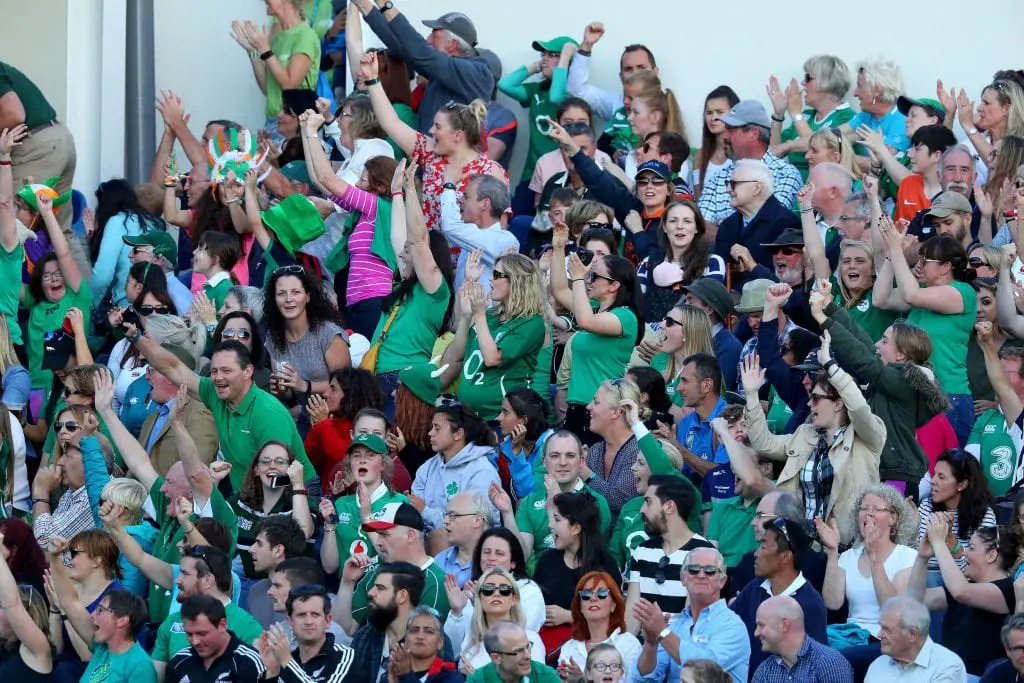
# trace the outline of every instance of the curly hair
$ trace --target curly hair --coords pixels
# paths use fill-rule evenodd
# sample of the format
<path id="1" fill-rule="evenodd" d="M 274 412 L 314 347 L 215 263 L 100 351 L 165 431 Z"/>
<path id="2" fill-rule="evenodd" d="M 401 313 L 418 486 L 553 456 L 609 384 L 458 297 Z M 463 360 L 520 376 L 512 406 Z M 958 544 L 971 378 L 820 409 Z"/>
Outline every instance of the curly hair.
<path id="1" fill-rule="evenodd" d="M 1009 572 L 1014 568 L 1018 561 L 1024 540 L 1022 536 L 1022 530 L 1019 526 L 1007 527 L 990 526 L 978 528 L 975 532 L 984 545 L 985 551 L 997 551 L 997 564 L 1000 569 Z"/>
<path id="2" fill-rule="evenodd" d="M 435 407 L 422 401 L 404 385 L 399 385 L 395 394 L 395 426 L 401 430 L 407 442 L 415 446 L 424 453 L 430 453 L 429 433 L 432 426 L 432 420 Z"/>
<path id="3" fill-rule="evenodd" d="M 499 257 L 495 263 L 495 269 L 500 269 L 508 278 L 509 288 L 508 297 L 494 308 L 499 315 L 503 314 L 507 319 L 526 318 L 535 315 L 543 315 L 544 303 L 539 272 L 536 262 L 522 254 L 514 253 Z"/>
<path id="4" fill-rule="evenodd" d="M 919 519 L 916 517 L 913 509 L 895 488 L 887 484 L 874 484 L 861 490 L 856 499 L 851 514 L 855 531 L 855 542 L 861 542 L 863 538 L 861 533 L 859 521 L 859 510 L 866 495 L 873 495 L 884 500 L 889 511 L 895 518 L 896 522 L 890 532 L 890 540 L 900 545 L 913 546 L 917 536 Z"/>
<path id="5" fill-rule="evenodd" d="M 337 416 L 354 421 L 357 414 L 362 410 L 368 408 L 383 410 L 384 398 L 380 386 L 375 377 L 368 371 L 358 368 L 341 368 L 331 373 L 329 380 L 336 382 L 341 389 L 343 394 Z"/>
<path id="6" fill-rule="evenodd" d="M 254 509 L 262 509 L 263 503 L 263 487 L 259 476 L 256 472 L 262 452 L 271 446 L 277 446 L 283 449 L 288 457 L 289 465 L 296 460 L 295 454 L 288 445 L 282 442 L 273 440 L 265 443 L 256 454 L 247 470 L 237 495 L 238 501 L 244 503 Z M 290 502 L 292 489 L 290 481 L 284 488 L 282 500 Z"/>
<path id="7" fill-rule="evenodd" d="M 299 280 L 307 296 L 305 311 L 309 329 L 313 330 L 328 322 L 344 325 L 340 315 L 331 301 L 323 284 L 304 268 L 299 272 L 292 272 L 296 269 L 277 269 L 271 275 L 266 286 L 266 295 L 264 301 L 264 318 L 269 341 L 278 352 L 285 353 L 288 344 L 285 334 L 285 320 L 278 307 L 275 296 L 277 283 L 283 278 L 291 277 Z"/>
<path id="8" fill-rule="evenodd" d="M 592 571 L 583 575 L 577 583 L 571 606 L 572 620 L 572 639 L 587 642 L 591 639 L 589 627 L 582 610 L 582 603 L 579 593 L 589 585 L 596 582 L 610 591 L 609 599 L 616 604 L 609 617 L 608 632 L 613 633 L 617 630 L 625 631 L 625 612 L 626 602 L 614 579 L 604 571 Z"/>

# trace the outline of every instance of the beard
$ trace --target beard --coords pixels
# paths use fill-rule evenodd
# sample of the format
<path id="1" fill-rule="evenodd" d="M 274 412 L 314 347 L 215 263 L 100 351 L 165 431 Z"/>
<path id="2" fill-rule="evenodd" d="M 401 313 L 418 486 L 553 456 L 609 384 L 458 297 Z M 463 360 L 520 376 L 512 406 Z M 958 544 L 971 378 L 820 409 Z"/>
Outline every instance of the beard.
<path id="1" fill-rule="evenodd" d="M 646 533 L 651 537 L 659 536 L 664 533 L 665 523 L 664 512 L 659 519 L 653 520 L 647 519 L 645 516 L 643 519 Z"/>
<path id="2" fill-rule="evenodd" d="M 385 631 L 398 616 L 398 607 L 394 600 L 389 604 L 385 606 L 378 606 L 371 604 L 368 606 L 367 617 L 367 622 L 375 629 L 379 631 Z"/>

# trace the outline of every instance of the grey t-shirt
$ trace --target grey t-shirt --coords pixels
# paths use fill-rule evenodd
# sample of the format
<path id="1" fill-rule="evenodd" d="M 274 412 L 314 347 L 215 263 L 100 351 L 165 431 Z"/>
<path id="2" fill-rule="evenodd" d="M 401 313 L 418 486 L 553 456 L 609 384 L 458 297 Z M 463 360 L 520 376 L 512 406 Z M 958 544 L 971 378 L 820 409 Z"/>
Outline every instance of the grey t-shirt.
<path id="1" fill-rule="evenodd" d="M 340 335 L 345 344 L 349 344 L 347 333 L 335 323 L 327 322 L 316 328 L 311 328 L 299 341 L 287 343 L 284 349 L 278 349 L 268 337 L 265 347 L 273 363 L 288 362 L 302 379 L 309 381 L 325 381 L 329 379 L 330 372 L 326 359 L 326 353 L 334 338 Z"/>

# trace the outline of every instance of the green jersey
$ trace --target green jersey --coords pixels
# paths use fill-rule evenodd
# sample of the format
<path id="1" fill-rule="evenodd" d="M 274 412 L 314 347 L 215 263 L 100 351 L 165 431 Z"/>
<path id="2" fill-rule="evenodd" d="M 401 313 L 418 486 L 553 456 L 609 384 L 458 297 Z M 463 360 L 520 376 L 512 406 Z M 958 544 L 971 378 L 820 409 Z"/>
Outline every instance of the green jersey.
<path id="1" fill-rule="evenodd" d="M 872 297 L 873 291 L 869 290 L 862 297 L 859 302 L 852 306 L 846 307 L 846 302 L 839 288 L 837 278 L 833 277 L 831 281 L 834 294 L 834 301 L 837 306 L 845 307 L 853 320 L 859 324 L 870 338 L 876 342 L 882 337 L 886 329 L 890 326 L 900 317 L 899 313 L 879 308 L 873 305 Z"/>
<path id="2" fill-rule="evenodd" d="M 420 567 L 423 572 L 425 580 L 425 586 L 419 604 L 430 606 L 438 612 L 442 621 L 446 618 L 450 609 L 445 586 L 446 574 L 433 558 L 428 558 L 427 563 Z M 373 585 L 377 574 L 376 567 L 370 569 L 358 584 L 353 594 L 351 613 L 353 620 L 360 624 L 365 623 L 368 600 L 368 591 Z"/>
<path id="3" fill-rule="evenodd" d="M 966 367 L 967 345 L 976 320 L 977 302 L 977 294 L 970 284 L 958 281 L 954 281 L 947 285 L 957 290 L 962 299 L 963 309 L 960 313 L 944 314 L 921 308 L 912 308 L 907 318 L 907 322 L 920 327 L 927 332 L 933 343 L 933 350 L 931 361 L 937 382 L 947 394 L 970 394 Z"/>
<path id="4" fill-rule="evenodd" d="M 994 408 L 978 416 L 964 449 L 979 459 L 993 496 L 1002 496 L 1011 488 L 1017 454 L 1017 449 L 1009 432 L 1009 427 L 1000 408 Z"/>
<path id="5" fill-rule="evenodd" d="M 271 48 L 282 67 L 287 69 L 290 61 L 295 55 L 303 54 L 309 57 L 311 61 L 306 73 L 297 88 L 315 90 L 317 86 L 321 57 L 321 43 L 316 33 L 308 23 L 303 22 L 295 27 L 279 31 L 272 39 Z M 282 86 L 267 68 L 265 91 L 267 96 L 266 114 L 267 118 L 275 118 L 282 108 Z"/>
<path id="6" fill-rule="evenodd" d="M 184 629 L 182 617 L 180 611 L 166 618 L 158 629 L 156 643 L 152 655 L 154 661 L 169 662 L 174 655 L 181 650 L 188 648 L 190 644 Z M 227 626 L 237 637 L 247 644 L 252 645 L 264 632 L 262 625 L 250 614 L 232 602 L 228 602 L 225 607 Z"/>
<path id="7" fill-rule="evenodd" d="M 22 288 L 19 284 L 21 280 L 22 267 L 25 260 L 25 254 L 23 246 L 19 243 L 9 252 L 0 244 L 0 282 L 5 282 L 9 284 L 0 289 L 0 314 L 6 318 L 10 337 L 12 345 L 16 346 L 22 344 L 22 330 L 18 320 L 18 312 L 20 304 L 20 296 Z"/>
<path id="8" fill-rule="evenodd" d="M 707 539 L 716 541 L 728 567 L 735 567 L 746 553 L 755 551 L 758 544 L 753 532 L 752 523 L 756 515 L 757 506 L 760 498 L 746 503 L 740 495 L 732 498 L 721 499 L 714 502 L 708 525 Z"/>
<path id="9" fill-rule="evenodd" d="M 620 151 L 627 153 L 634 151 L 641 143 L 640 138 L 633 132 L 632 125 L 628 119 L 629 111 L 625 106 L 614 112 L 603 132 L 611 137 L 611 146 L 614 151 Z"/>
<path id="10" fill-rule="evenodd" d="M 538 315 L 504 321 L 500 321 L 497 312 L 487 312 L 487 326 L 502 356 L 500 365 L 491 368 L 486 365 L 475 326 L 470 331 L 464 355 L 462 375 L 458 393 L 460 399 L 486 421 L 496 420 L 500 414 L 502 401 L 506 393 L 517 389 L 530 386 L 536 369 L 539 352 L 544 343 L 545 329 L 543 317 Z"/>
<path id="11" fill-rule="evenodd" d="M 823 119 L 819 120 L 817 112 L 812 108 L 805 109 L 802 113 L 806 122 L 813 132 L 823 128 L 835 128 L 851 120 L 855 114 L 849 104 L 844 102 L 827 114 Z M 809 166 L 805 156 L 805 152 L 799 151 L 788 152 L 787 160 L 799 170 L 804 181 L 806 182 L 809 174 Z M 781 138 L 783 142 L 791 142 L 799 137 L 796 126 L 792 124 L 782 131 Z"/>
<path id="12" fill-rule="evenodd" d="M 638 328 L 637 316 L 627 306 L 618 306 L 606 312 L 617 317 L 621 325 L 621 334 L 614 336 L 597 334 L 584 330 L 577 331 L 571 339 L 573 363 L 568 389 L 568 403 L 588 404 L 593 398 L 602 382 L 608 379 L 622 376 L 636 344 Z"/>
<path id="13" fill-rule="evenodd" d="M 412 365 L 428 362 L 431 358 L 434 345 L 440 335 L 451 292 L 447 283 L 443 279 L 440 286 L 433 294 L 429 293 L 418 283 L 413 286 L 409 295 L 396 306 L 400 307 L 380 347 L 375 372 L 381 374 L 404 369 Z M 383 313 L 373 336 L 373 343 L 379 342 L 384 327 L 392 311 L 388 310 Z"/>
<path id="14" fill-rule="evenodd" d="M 106 644 L 93 643 L 92 648 L 92 655 L 87 668 L 80 680 L 89 683 L 122 683 L 126 682 L 139 683 L 157 683 L 158 678 L 150 657 L 136 641 L 126 652 L 119 654 L 111 653 Z"/>
<path id="15" fill-rule="evenodd" d="M 27 352 L 33 388 L 49 389 L 52 383 L 52 371 L 42 369 L 44 340 L 47 333 L 56 332 L 62 330 L 65 316 L 70 308 L 79 308 L 83 314 L 85 329 L 89 329 L 92 306 L 92 293 L 88 282 L 83 277 L 76 292 L 65 280 L 65 293 L 59 302 L 28 300 L 24 306 L 29 310 Z"/>
<path id="16" fill-rule="evenodd" d="M 534 491 L 519 502 L 516 512 L 516 523 L 520 531 L 531 534 L 533 538 L 533 549 L 527 568 L 531 576 L 537 559 L 543 551 L 554 547 L 552 532 L 550 528 L 547 510 L 547 492 L 543 485 L 535 487 Z M 611 519 L 610 509 L 605 497 L 584 484 L 579 478 L 572 492 L 585 491 L 594 497 L 599 509 L 601 535 L 607 538 L 610 529 Z"/>
<path id="17" fill-rule="evenodd" d="M 376 562 L 376 552 L 368 533 L 361 529 L 362 521 L 357 495 L 351 494 L 335 500 L 335 509 L 338 516 L 338 522 L 335 530 L 339 559 L 339 566 L 343 566 L 350 556 L 358 554 L 366 554 Z M 400 493 L 393 492 L 382 482 L 371 494 L 370 515 L 378 513 L 386 504 L 393 503 L 410 502 L 407 497 Z"/>

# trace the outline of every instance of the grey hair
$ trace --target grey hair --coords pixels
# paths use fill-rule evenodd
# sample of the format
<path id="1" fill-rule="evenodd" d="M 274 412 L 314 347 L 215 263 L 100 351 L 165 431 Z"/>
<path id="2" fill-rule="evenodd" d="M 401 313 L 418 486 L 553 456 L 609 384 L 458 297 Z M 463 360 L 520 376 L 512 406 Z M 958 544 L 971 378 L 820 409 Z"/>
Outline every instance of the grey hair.
<path id="1" fill-rule="evenodd" d="M 427 605 L 421 605 L 414 608 L 410 613 L 407 620 L 407 631 L 411 627 L 413 622 L 417 617 L 426 616 L 432 619 L 436 623 L 439 635 L 442 636 L 440 648 L 444 648 L 443 629 L 443 625 L 439 615 L 436 610 Z"/>
<path id="2" fill-rule="evenodd" d="M 501 180 L 488 174 L 475 176 L 469 181 L 475 184 L 477 200 L 489 199 L 491 206 L 491 214 L 496 219 L 500 218 L 510 207 L 510 196 L 508 186 Z"/>
<path id="3" fill-rule="evenodd" d="M 742 126 L 741 129 L 748 132 L 751 129 L 756 129 L 758 133 L 758 141 L 766 146 L 770 144 L 770 130 L 755 124 L 751 124 L 746 126 Z"/>
<path id="4" fill-rule="evenodd" d="M 241 308 L 249 310 L 256 322 L 262 324 L 263 311 L 264 305 L 264 290 L 258 287 L 237 285 L 232 287 L 228 291 L 228 296 L 233 295 L 238 299 Z"/>
<path id="5" fill-rule="evenodd" d="M 779 489 L 774 489 L 779 495 L 774 508 L 774 515 L 796 523 L 806 524 L 806 514 L 802 503 L 797 495 L 793 492 Z"/>
<path id="6" fill-rule="evenodd" d="M 870 206 L 867 195 L 862 191 L 853 192 L 847 199 L 845 203 L 854 205 L 853 212 L 855 218 L 870 218 Z"/>
<path id="7" fill-rule="evenodd" d="M 449 30 L 445 29 L 444 33 L 446 40 L 456 42 L 459 54 L 464 55 L 471 53 L 473 51 L 473 47 L 467 42 L 456 34 Z"/>
<path id="8" fill-rule="evenodd" d="M 736 160 L 734 167 L 735 171 L 746 170 L 751 178 L 750 179 L 756 180 L 762 184 L 765 196 L 772 194 L 774 187 L 774 179 L 770 168 L 762 160 L 748 159 Z"/>
<path id="9" fill-rule="evenodd" d="M 879 98 L 884 102 L 893 103 L 905 90 L 901 69 L 895 62 L 878 59 L 868 59 L 859 63 L 858 71 L 863 77 L 865 86 L 872 90 L 876 88 L 881 90 Z"/>
<path id="10" fill-rule="evenodd" d="M 850 70 L 844 61 L 838 57 L 830 55 L 816 55 L 811 57 L 805 62 L 803 67 L 806 73 L 814 77 L 817 91 L 826 94 L 831 95 L 840 100 L 844 99 L 852 84 L 852 80 Z"/>
<path id="11" fill-rule="evenodd" d="M 1009 636 L 1011 631 L 1018 630 L 1024 630 L 1024 613 L 1018 613 L 1009 616 L 1002 627 L 1000 633 L 1000 637 L 1004 648 L 1009 648 Z"/>
<path id="12" fill-rule="evenodd" d="M 478 491 L 468 492 L 471 502 L 470 513 L 479 515 L 490 525 L 491 514 L 488 500 L 483 494 Z"/>
<path id="13" fill-rule="evenodd" d="M 960 143 L 946 149 L 942 154 L 940 158 L 940 169 L 944 169 L 946 166 L 949 158 L 954 154 L 961 153 L 966 154 L 971 161 L 970 167 L 974 168 L 974 154 L 970 147 L 962 143 Z"/>
<path id="14" fill-rule="evenodd" d="M 722 575 L 725 576 L 726 570 L 726 563 L 722 554 L 717 548 L 711 547 L 701 547 L 693 550 L 687 557 L 694 552 L 713 552 L 716 557 L 715 563 Z"/>
<path id="15" fill-rule="evenodd" d="M 495 654 L 501 652 L 502 645 L 501 640 L 502 633 L 513 630 L 520 632 L 525 633 L 525 629 L 521 626 L 511 621 L 506 620 L 502 620 L 490 627 L 485 634 L 483 639 L 484 647 L 488 654 Z"/>
<path id="16" fill-rule="evenodd" d="M 911 545 L 916 540 L 919 522 L 919 517 L 915 515 L 907 502 L 895 487 L 881 483 L 868 486 L 861 490 L 856 499 L 851 512 L 852 522 L 855 529 L 854 535 L 856 543 L 863 540 L 859 522 L 859 509 L 867 495 L 873 495 L 884 500 L 891 513 L 897 517 L 897 523 L 889 539 L 900 545 Z"/>
<path id="17" fill-rule="evenodd" d="M 889 599 L 882 605 L 881 613 L 885 613 L 891 610 L 899 610 L 899 624 L 905 630 L 916 629 L 922 641 L 928 638 L 931 621 L 931 616 L 927 607 L 923 602 L 906 595 L 899 595 Z"/>
<path id="18" fill-rule="evenodd" d="M 812 172 L 817 172 L 819 175 L 824 174 L 825 178 L 843 193 L 844 199 L 850 196 L 852 192 L 853 179 L 849 171 L 840 164 L 832 162 L 823 162 L 816 165 Z"/>

